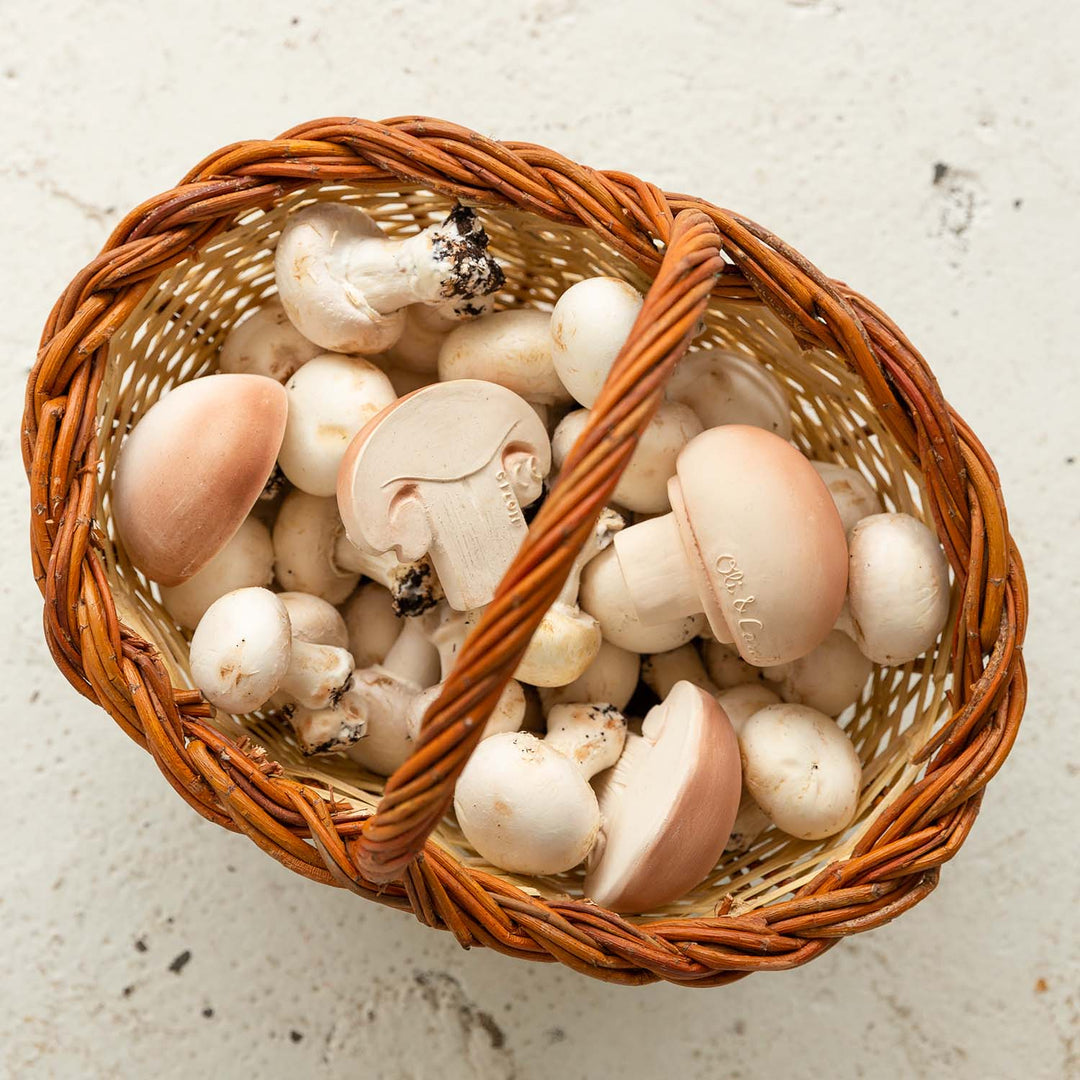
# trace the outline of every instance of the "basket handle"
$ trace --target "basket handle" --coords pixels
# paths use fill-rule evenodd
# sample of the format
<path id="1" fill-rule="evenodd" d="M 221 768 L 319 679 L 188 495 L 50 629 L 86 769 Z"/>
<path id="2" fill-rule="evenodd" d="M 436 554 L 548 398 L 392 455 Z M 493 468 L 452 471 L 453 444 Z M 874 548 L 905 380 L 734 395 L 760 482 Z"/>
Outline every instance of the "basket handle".
<path id="1" fill-rule="evenodd" d="M 580 435 L 568 455 L 557 480 L 491 602 L 463 646 L 438 698 L 427 708 L 417 745 L 409 759 L 388 779 L 380 804 L 349 848 L 359 870 L 370 881 L 383 884 L 399 877 L 424 846 L 427 837 L 449 808 L 457 778 L 480 739 L 485 724 L 549 606 L 554 602 L 577 556 L 614 489 L 639 439 L 660 404 L 668 377 L 697 332 L 716 278 L 723 268 L 720 233 L 712 220 L 699 210 L 686 209 L 673 219 L 663 260 L 641 310 Z"/>

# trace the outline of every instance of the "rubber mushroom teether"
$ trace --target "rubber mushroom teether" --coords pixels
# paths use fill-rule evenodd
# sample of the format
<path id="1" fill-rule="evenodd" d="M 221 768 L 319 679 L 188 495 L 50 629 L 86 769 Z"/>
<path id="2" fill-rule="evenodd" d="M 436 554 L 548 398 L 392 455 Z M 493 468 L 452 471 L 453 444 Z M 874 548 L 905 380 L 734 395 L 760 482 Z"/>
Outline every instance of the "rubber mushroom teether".
<path id="1" fill-rule="evenodd" d="M 692 440 L 679 456 L 676 476 L 668 483 L 673 513 L 638 524 L 616 535 L 614 549 L 631 604 L 643 623 L 661 622 L 704 610 L 716 638 L 735 643 L 742 657 L 755 666 L 781 664 L 809 653 L 830 632 L 843 605 L 847 581 L 847 547 L 840 517 L 825 485 L 810 463 L 791 444 L 762 429 L 742 424 L 710 429 Z M 593 610 L 603 629 L 605 620 Z"/>
<path id="2" fill-rule="evenodd" d="M 377 554 L 393 550 L 405 561 L 430 556 L 449 604 L 460 611 L 487 605 L 528 530 L 522 508 L 538 498 L 550 466 L 550 447 L 545 427 L 528 403 L 504 387 L 476 380 L 461 380 L 424 387 L 387 408 L 356 436 L 342 463 L 338 479 L 338 507 L 349 539 L 357 548 Z"/>
<path id="3" fill-rule="evenodd" d="M 628 735 L 623 754 L 603 784 L 599 795 L 603 824 L 602 836 L 586 868 L 584 893 L 598 904 L 618 912 L 641 913 L 674 901 L 703 880 L 721 856 L 734 821 L 741 794 L 741 778 L 738 743 L 732 725 L 712 695 L 687 682 L 677 682 L 662 703 L 652 708 L 643 721 L 641 735 Z"/>
<path id="4" fill-rule="evenodd" d="M 480 296 L 494 291 L 503 284 L 503 273 L 486 249 L 488 240 L 473 210 L 458 205 L 443 222 L 405 239 L 392 239 L 361 209 L 344 203 L 322 202 L 290 215 L 278 242 L 275 258 L 275 276 L 281 300 L 290 320 L 304 336 L 329 351 L 367 355 L 382 352 L 395 343 L 405 326 L 405 307 L 416 302 L 429 303 Z"/>
<path id="5" fill-rule="evenodd" d="M 279 299 L 273 296 L 260 308 L 229 332 L 219 354 L 219 368 L 222 372 L 254 374 L 265 376 L 284 383 L 304 364 L 324 351 L 321 347 L 307 340 L 290 322 Z"/>
<path id="6" fill-rule="evenodd" d="M 122 444 L 113 478 L 111 504 L 117 532 L 132 563 L 154 581 L 167 586 L 179 585 L 206 565 L 234 536 L 259 498 L 273 470 L 286 422 L 287 397 L 281 384 L 257 375 L 219 374 L 181 384 L 164 396 L 144 415 Z"/>

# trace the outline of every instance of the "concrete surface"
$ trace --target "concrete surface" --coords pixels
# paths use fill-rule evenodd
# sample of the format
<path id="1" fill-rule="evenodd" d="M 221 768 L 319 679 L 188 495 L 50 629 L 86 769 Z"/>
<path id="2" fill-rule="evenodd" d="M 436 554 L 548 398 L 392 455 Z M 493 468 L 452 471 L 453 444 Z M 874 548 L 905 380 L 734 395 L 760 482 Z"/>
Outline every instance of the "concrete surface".
<path id="1" fill-rule="evenodd" d="M 846 1077 L 1051 1078 L 1080 1075 L 1076 838 L 1078 775 L 1076 627 L 1080 496 L 1077 228 L 1080 109 L 1075 60 L 1080 10 L 1069 0 L 1028 5 L 853 0 L 463 3 L 402 2 L 85 4 L 0 0 L 0 340 L 4 418 L 0 535 L 3 636 L 0 707 L 4 722 L 0 938 L 0 1073 L 6 1077 L 518 1077 Z M 496 135 L 547 143 L 594 165 L 619 167 L 741 209 L 883 304 L 931 358 L 947 395 L 982 436 L 998 463 L 1032 586 L 1031 706 L 1014 755 L 990 791 L 974 834 L 932 898 L 892 926 L 840 946 L 802 972 L 754 977 L 726 990 L 620 989 L 457 946 L 406 917 L 294 878 L 243 840 L 204 824 L 172 794 L 143 754 L 61 680 L 40 640 L 40 603 L 28 569 L 26 492 L 14 442 L 25 377 L 48 309 L 69 277 L 93 255 L 124 208 L 171 183 L 209 149 L 243 137 L 269 136 L 300 120 L 342 112 L 377 117 L 412 112 L 442 115 Z"/>

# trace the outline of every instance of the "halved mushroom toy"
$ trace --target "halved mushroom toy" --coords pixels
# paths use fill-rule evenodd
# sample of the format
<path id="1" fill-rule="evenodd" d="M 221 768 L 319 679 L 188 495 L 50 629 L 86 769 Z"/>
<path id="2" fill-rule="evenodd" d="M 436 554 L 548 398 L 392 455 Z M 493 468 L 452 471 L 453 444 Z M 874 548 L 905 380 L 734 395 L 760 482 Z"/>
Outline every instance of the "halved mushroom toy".
<path id="1" fill-rule="evenodd" d="M 181 384 L 164 396 L 141 418 L 122 445 L 113 478 L 111 504 L 118 535 L 133 565 L 159 584 L 173 587 L 193 576 L 221 550 L 240 528 L 272 473 L 286 423 L 287 397 L 280 383 L 257 375 L 219 374 Z"/>
<path id="2" fill-rule="evenodd" d="M 363 551 L 381 555 L 392 550 L 404 562 L 430 556 L 449 604 L 460 611 L 486 606 L 528 531 L 523 509 L 541 495 L 543 479 L 550 469 L 550 445 L 543 424 L 525 400 L 501 386 L 471 379 L 431 385 L 400 400 L 369 423 L 351 443 L 338 475 L 338 505 L 349 541 Z"/>
<path id="3" fill-rule="evenodd" d="M 283 230 L 275 254 L 275 276 L 281 300 L 290 320 L 305 337 L 329 351 L 365 355 L 379 354 L 395 343 L 404 329 L 407 305 L 483 296 L 500 288 L 504 279 L 501 269 L 487 251 L 487 238 L 473 210 L 458 205 L 443 222 L 404 239 L 389 238 L 372 218 L 358 208 L 344 203 L 320 202 L 290 215 Z"/>

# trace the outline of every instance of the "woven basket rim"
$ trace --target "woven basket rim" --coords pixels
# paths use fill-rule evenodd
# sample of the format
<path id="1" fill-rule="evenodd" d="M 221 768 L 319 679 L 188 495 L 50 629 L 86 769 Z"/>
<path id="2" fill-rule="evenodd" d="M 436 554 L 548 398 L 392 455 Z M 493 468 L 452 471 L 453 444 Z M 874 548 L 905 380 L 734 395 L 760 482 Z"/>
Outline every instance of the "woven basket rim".
<path id="1" fill-rule="evenodd" d="M 22 448 L 31 490 L 32 559 L 44 600 L 46 640 L 63 675 L 149 752 L 174 788 L 203 816 L 248 837 L 292 870 L 413 913 L 426 924 L 451 931 L 464 946 L 485 945 L 526 959 L 553 960 L 607 981 L 638 984 L 662 979 L 695 987 L 727 983 L 751 971 L 800 966 L 844 936 L 886 923 L 926 896 L 971 829 L 985 787 L 1012 748 L 1027 696 L 1022 644 L 1028 614 L 1023 565 L 1011 537 L 996 471 L 981 443 L 945 401 L 924 359 L 880 310 L 845 285 L 828 279 L 799 254 L 752 221 L 688 196 L 668 193 L 624 173 L 594 171 L 530 143 L 497 142 L 437 119 L 405 117 L 378 123 L 342 117 L 313 121 L 273 139 L 234 144 L 204 159 L 177 187 L 139 205 L 118 224 L 98 257 L 74 278 L 50 314 L 27 386 Z M 174 688 L 155 649 L 119 621 L 92 523 L 99 459 L 94 409 L 112 337 L 159 277 L 250 211 L 268 208 L 302 186 L 337 182 L 420 186 L 476 205 L 515 208 L 566 225 L 585 226 L 650 277 L 662 272 L 648 319 L 665 320 L 689 295 L 765 303 L 805 346 L 836 352 L 858 374 L 880 417 L 924 478 L 932 516 L 960 588 L 960 612 L 952 647 L 952 714 L 917 755 L 925 776 L 879 813 L 849 858 L 826 868 L 789 900 L 744 914 L 722 909 L 712 918 L 629 920 L 584 901 L 542 899 L 461 863 L 432 842 L 410 863 L 423 826 L 446 805 L 448 755 L 462 765 L 478 735 L 443 724 L 441 749 L 428 732 L 404 778 L 393 777 L 376 820 L 341 810 L 316 792 L 279 774 L 254 748 L 227 738 L 207 723 L 211 710 L 195 691 Z M 656 400 L 689 324 L 664 348 L 645 336 L 619 358 L 657 375 Z M 409 781 L 426 783 L 432 800 L 424 814 L 388 834 L 382 824 L 408 803 Z M 563 544 L 569 555 L 551 556 L 550 585 L 573 557 L 573 545 Z M 663 250 L 678 247 L 680 266 L 660 269 Z M 694 266 L 705 266 L 706 284 L 693 279 Z M 387 836 L 398 855 L 383 862 Z M 631 378 L 620 393 L 638 392 Z"/>

